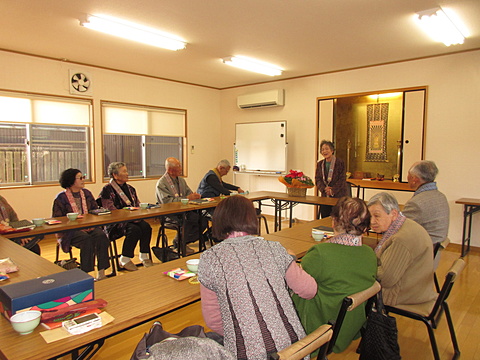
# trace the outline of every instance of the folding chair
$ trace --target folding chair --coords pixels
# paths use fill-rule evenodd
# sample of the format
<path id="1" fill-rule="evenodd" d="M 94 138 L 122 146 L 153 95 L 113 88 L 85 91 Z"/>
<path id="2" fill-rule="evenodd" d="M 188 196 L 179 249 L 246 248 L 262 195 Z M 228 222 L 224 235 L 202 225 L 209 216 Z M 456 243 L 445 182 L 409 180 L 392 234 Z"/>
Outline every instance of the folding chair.
<path id="1" fill-rule="evenodd" d="M 441 248 L 446 248 L 450 242 L 449 238 L 447 237 L 444 241 L 435 243 L 433 247 L 433 251 L 434 263 L 435 264 L 438 265 L 438 261 L 435 260 Z M 436 274 L 434 270 L 434 280 L 435 287 L 437 292 L 440 292 L 440 288 L 438 280 Z M 434 264 L 434 269 L 435 271 L 436 270 L 436 266 Z"/>
<path id="2" fill-rule="evenodd" d="M 73 257 L 72 249 L 70 247 L 69 254 L 69 259 L 67 260 L 60 260 L 60 250 L 61 246 L 60 242 L 57 242 L 56 249 L 56 256 L 55 261 L 54 263 L 68 270 L 71 269 L 77 268 L 79 265 L 76 260 L 78 260 L 77 259 Z"/>
<path id="3" fill-rule="evenodd" d="M 460 354 L 460 350 L 457 341 L 454 327 L 449 307 L 446 301 L 452 289 L 454 282 L 465 266 L 465 262 L 462 258 L 458 258 L 453 264 L 447 274 L 443 285 L 436 299 L 430 302 L 412 305 L 405 305 L 385 306 L 386 310 L 395 314 L 401 315 L 415 320 L 422 321 L 427 327 L 431 345 L 435 360 L 440 360 L 440 358 L 434 332 L 438 325 L 436 318 L 440 311 L 443 309 L 445 313 L 453 346 L 454 352 L 452 359 L 457 359 Z"/>
<path id="4" fill-rule="evenodd" d="M 317 359 L 321 359 L 325 358 L 328 345 L 333 333 L 332 326 L 329 324 L 324 324 L 308 335 L 282 350 L 270 355 L 270 360 L 298 360 L 302 359 L 309 354 L 320 348 L 319 354 Z"/>
<path id="5" fill-rule="evenodd" d="M 330 354 L 333 350 L 333 348 L 340 332 L 343 322 L 348 311 L 352 311 L 357 307 L 367 301 L 366 312 L 368 317 L 369 310 L 371 309 L 373 300 L 376 294 L 381 290 L 381 286 L 379 282 L 375 281 L 373 285 L 369 288 L 348 296 L 344 298 L 338 314 L 333 327 L 333 335 L 328 347 L 327 354 Z M 319 360 L 323 358 L 318 357 Z"/>
<path id="6" fill-rule="evenodd" d="M 181 226 L 174 222 L 168 221 L 164 215 L 160 219 L 160 227 L 157 235 L 156 246 L 152 250 L 153 252 L 160 261 L 165 262 L 178 258 L 179 258 L 179 253 L 174 250 L 168 243 L 168 238 L 165 232 L 166 229 L 173 230 L 177 232 L 178 235 L 181 231 Z"/>
<path id="7" fill-rule="evenodd" d="M 261 213 L 261 209 L 260 208 L 256 208 L 257 217 L 259 222 L 258 231 L 260 236 L 261 234 L 261 229 L 262 221 L 263 219 L 265 228 L 267 234 L 269 234 L 269 230 L 267 220 L 265 216 Z"/>

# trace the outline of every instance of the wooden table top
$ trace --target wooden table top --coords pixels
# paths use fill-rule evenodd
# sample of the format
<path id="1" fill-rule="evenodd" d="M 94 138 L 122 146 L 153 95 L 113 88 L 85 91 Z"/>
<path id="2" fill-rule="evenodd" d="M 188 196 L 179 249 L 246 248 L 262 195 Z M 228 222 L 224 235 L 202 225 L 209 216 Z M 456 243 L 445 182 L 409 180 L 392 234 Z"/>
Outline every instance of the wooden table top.
<path id="1" fill-rule="evenodd" d="M 475 206 L 480 206 L 480 199 L 468 198 L 461 198 L 457 200 L 456 199 L 455 203 L 459 204 Z"/>
<path id="2" fill-rule="evenodd" d="M 163 314 L 199 300 L 200 292 L 198 284 L 190 284 L 188 280 L 178 281 L 167 276 L 162 273 L 178 267 L 186 268 L 185 262 L 192 258 L 199 258 L 198 254 L 136 271 L 107 279 L 95 283 L 95 298 L 107 300 L 108 304 L 105 310 L 116 319 L 113 322 L 102 327 L 81 335 L 74 336 L 48 344 L 43 339 L 39 333 L 44 330 L 42 326 L 37 327 L 31 335 L 20 335 L 14 331 L 6 318 L 0 317 L 0 359 L 37 359 L 42 360 L 57 356 L 76 348 L 86 345 L 96 340 L 108 337 L 132 327 L 155 318 Z"/>
<path id="3" fill-rule="evenodd" d="M 322 219 L 316 220 L 279 231 L 272 234 L 276 237 L 281 237 L 298 241 L 307 242 L 312 246 L 320 242 L 314 240 L 311 234 L 312 232 L 312 228 L 319 226 L 322 226 L 330 228 L 332 227 L 331 218 L 329 217 Z M 363 236 L 363 243 L 370 246 L 370 247 L 375 248 L 378 241 L 375 233 L 368 236 Z M 292 249 L 295 253 L 295 249 Z"/>
<path id="4" fill-rule="evenodd" d="M 42 276 L 50 275 L 51 274 L 66 271 L 59 266 L 41 257 L 8 239 L 0 236 L 0 260 L 9 257 L 19 266 L 19 271 L 14 273 L 9 274 L 10 279 L 0 282 L 0 287 L 5 285 L 32 279 Z"/>
<path id="5" fill-rule="evenodd" d="M 266 191 L 256 192 L 247 195 L 247 198 L 253 199 L 249 196 L 255 196 L 259 197 L 261 196 L 265 196 L 265 199 L 271 198 L 272 199 L 291 202 L 296 203 L 308 204 L 319 205 L 330 205 L 335 206 L 339 198 L 321 197 L 322 196 L 307 195 L 304 197 L 290 196 L 286 193 Z"/>
<path id="6" fill-rule="evenodd" d="M 279 236 L 275 233 L 270 233 L 272 234 L 267 234 L 262 237 L 270 241 L 276 241 L 280 243 L 285 249 L 293 251 L 298 258 L 302 258 L 306 253 L 316 242 L 312 241 L 313 242 L 304 241 L 287 237 Z"/>
<path id="7" fill-rule="evenodd" d="M 164 204 L 157 208 L 145 209 L 138 209 L 133 211 L 120 209 L 111 211 L 111 214 L 101 215 L 84 214 L 82 218 L 71 222 L 66 216 L 53 218 L 62 222 L 58 224 L 38 226 L 27 232 L 3 235 L 4 237 L 12 239 L 40 235 L 44 235 L 57 233 L 65 231 L 82 229 L 86 228 L 131 221 L 158 217 L 176 213 L 200 210 L 209 208 L 216 207 L 223 198 L 218 197 L 211 201 L 199 204 L 191 203 L 184 205 L 180 202 L 176 202 Z M 335 205 L 338 199 L 334 198 L 327 198 L 315 196 L 297 197 L 290 197 L 285 193 L 261 191 L 247 194 L 245 197 L 253 201 L 272 199 L 276 199 L 301 203 Z"/>
<path id="8" fill-rule="evenodd" d="M 111 214 L 102 215 L 84 214 L 82 218 L 71 222 L 66 216 L 53 218 L 62 222 L 58 224 L 38 226 L 28 232 L 13 234 L 5 234 L 4 236 L 8 238 L 13 238 L 56 233 L 64 231 L 73 230 L 123 222 L 136 220 L 153 218 L 161 216 L 195 210 L 204 207 L 209 207 L 190 203 L 191 204 L 184 205 L 179 202 L 164 204 L 157 208 L 147 209 L 138 209 L 133 211 L 121 209 L 112 211 Z"/>
<path id="9" fill-rule="evenodd" d="M 112 211 L 111 214 L 103 215 L 84 214 L 82 218 L 71 222 L 66 216 L 53 218 L 62 222 L 58 224 L 38 226 L 28 232 L 24 232 L 12 234 L 6 234 L 2 236 L 10 239 L 40 235 L 52 234 L 66 231 L 106 225 L 143 219 L 153 218 L 172 214 L 205 209 L 217 206 L 221 198 L 219 196 L 212 201 L 199 204 L 195 203 L 191 203 L 184 205 L 180 202 L 174 202 L 160 205 L 158 208 L 144 209 L 138 209 L 133 211 L 121 209 Z M 267 192 L 254 192 L 245 196 L 253 201 L 267 199 L 271 197 Z"/>
<path id="10" fill-rule="evenodd" d="M 358 187 L 374 189 L 390 190 L 403 191 L 410 191 L 412 192 L 416 190 L 411 189 L 408 183 L 396 182 L 389 180 L 380 181 L 376 180 L 351 179 L 347 179 L 347 183 L 348 182 Z"/>

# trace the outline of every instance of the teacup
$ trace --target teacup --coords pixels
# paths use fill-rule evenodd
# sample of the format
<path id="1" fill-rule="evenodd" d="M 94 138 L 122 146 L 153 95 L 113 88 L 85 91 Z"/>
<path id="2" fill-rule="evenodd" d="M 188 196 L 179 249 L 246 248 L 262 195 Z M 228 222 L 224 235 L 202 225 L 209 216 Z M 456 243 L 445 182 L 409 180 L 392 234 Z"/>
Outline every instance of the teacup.
<path id="1" fill-rule="evenodd" d="M 77 218 L 79 214 L 74 212 L 70 213 L 67 213 L 67 218 L 71 221 L 75 221 Z"/>
<path id="2" fill-rule="evenodd" d="M 143 209 L 147 209 L 149 204 L 147 203 L 140 203 L 140 208 Z"/>
<path id="3" fill-rule="evenodd" d="M 230 195 L 238 195 L 238 191 L 232 191 L 231 190 Z"/>
<path id="4" fill-rule="evenodd" d="M 312 237 L 313 237 L 315 241 L 321 241 L 323 240 L 325 236 L 325 232 L 320 230 L 314 229 L 312 229 Z"/>
<path id="5" fill-rule="evenodd" d="M 46 221 L 42 218 L 34 218 L 36 219 L 32 219 L 33 224 L 36 226 L 42 226 L 45 222 Z"/>
<path id="6" fill-rule="evenodd" d="M 183 198 L 182 197 L 181 202 L 183 205 L 187 205 L 189 203 L 189 199 L 187 198 Z"/>
<path id="7" fill-rule="evenodd" d="M 13 328 L 22 335 L 25 335 L 33 332 L 34 329 L 39 325 L 41 317 L 41 312 L 36 310 L 27 310 L 29 311 L 24 311 L 13 315 L 13 316 L 9 318 Z"/>
<path id="8" fill-rule="evenodd" d="M 189 271 L 194 272 L 192 273 L 197 273 L 198 269 L 198 264 L 199 266 L 200 259 L 189 259 L 191 260 L 187 260 L 186 264 Z"/>

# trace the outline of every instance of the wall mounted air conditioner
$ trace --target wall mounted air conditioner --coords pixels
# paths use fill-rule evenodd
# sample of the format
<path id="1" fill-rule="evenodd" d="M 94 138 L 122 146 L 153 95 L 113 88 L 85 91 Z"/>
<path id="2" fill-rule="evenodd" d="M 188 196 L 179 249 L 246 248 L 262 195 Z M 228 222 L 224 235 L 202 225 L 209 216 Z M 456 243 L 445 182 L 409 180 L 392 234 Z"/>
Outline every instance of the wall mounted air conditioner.
<path id="1" fill-rule="evenodd" d="M 284 89 L 278 89 L 276 90 L 270 90 L 261 92 L 242 95 L 237 97 L 237 104 L 239 108 L 244 109 L 259 108 L 263 107 L 284 106 Z"/>

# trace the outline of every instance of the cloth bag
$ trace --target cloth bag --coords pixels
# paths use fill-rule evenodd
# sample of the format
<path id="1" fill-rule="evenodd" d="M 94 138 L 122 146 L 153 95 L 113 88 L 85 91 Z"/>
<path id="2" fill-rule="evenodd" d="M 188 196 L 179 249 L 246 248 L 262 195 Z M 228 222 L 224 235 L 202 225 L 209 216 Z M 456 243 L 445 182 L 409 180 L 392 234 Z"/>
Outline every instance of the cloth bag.
<path id="1" fill-rule="evenodd" d="M 360 360 L 401 360 L 400 349 L 398 343 L 398 332 L 395 318 L 388 315 L 385 310 L 383 302 L 382 291 L 377 294 L 374 307 L 368 316 L 366 323 L 366 328 L 362 337 L 360 347 Z"/>
<path id="2" fill-rule="evenodd" d="M 205 338 L 207 337 L 205 332 L 203 326 L 197 325 L 188 326 L 176 334 L 172 334 L 164 330 L 160 322 L 155 322 L 148 333 L 143 336 L 143 337 L 137 345 L 134 352 L 131 357 L 131 360 L 138 360 L 147 359 L 149 356 L 149 349 L 151 346 L 168 338 L 175 338 L 192 336 L 194 337 Z"/>

